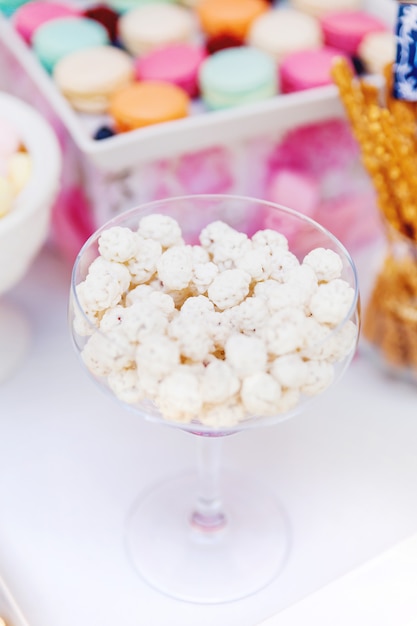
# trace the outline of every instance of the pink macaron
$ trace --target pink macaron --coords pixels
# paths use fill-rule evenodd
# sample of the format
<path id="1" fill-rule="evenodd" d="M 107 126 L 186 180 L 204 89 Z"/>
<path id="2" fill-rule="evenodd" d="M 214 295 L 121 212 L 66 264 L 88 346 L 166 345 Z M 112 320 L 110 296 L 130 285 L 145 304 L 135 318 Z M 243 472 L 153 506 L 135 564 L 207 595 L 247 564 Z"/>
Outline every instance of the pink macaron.
<path id="1" fill-rule="evenodd" d="M 350 55 L 356 55 L 359 46 L 363 38 L 368 34 L 372 32 L 387 31 L 387 25 L 375 16 L 360 10 L 358 11 L 332 11 L 322 16 L 320 20 L 325 45 L 341 50 Z"/>
<path id="2" fill-rule="evenodd" d="M 205 49 L 201 46 L 185 43 L 179 43 L 177 44 L 170 44 L 156 49 L 143 56 L 137 58 L 135 62 L 135 77 L 139 80 L 156 80 L 170 83 L 180 87 L 188 93 L 190 97 L 195 97 L 198 93 L 198 73 L 200 65 L 207 55 Z"/>
<path id="3" fill-rule="evenodd" d="M 327 47 L 311 50 L 302 50 L 287 55 L 281 62 L 278 69 L 279 73 L 279 79 L 282 93 L 290 93 L 327 85 L 332 84 L 331 69 L 335 57 L 340 56 L 344 56 L 350 62 L 349 57 L 342 52 L 333 48 Z"/>
<path id="4" fill-rule="evenodd" d="M 43 24 L 53 19 L 64 17 L 70 17 L 79 15 L 80 11 L 68 4 L 58 2 L 43 0 L 32 0 L 20 6 L 13 16 L 13 23 L 15 28 L 25 41 L 30 44 L 35 31 Z"/>

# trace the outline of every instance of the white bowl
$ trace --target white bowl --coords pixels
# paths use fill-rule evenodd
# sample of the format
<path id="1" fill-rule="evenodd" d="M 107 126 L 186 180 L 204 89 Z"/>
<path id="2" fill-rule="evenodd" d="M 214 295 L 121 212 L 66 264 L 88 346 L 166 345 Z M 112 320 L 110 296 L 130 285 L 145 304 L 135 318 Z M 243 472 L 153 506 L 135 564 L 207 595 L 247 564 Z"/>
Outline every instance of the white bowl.
<path id="1" fill-rule="evenodd" d="M 0 92 L 0 117 L 7 119 L 16 127 L 22 141 L 32 158 L 32 174 L 24 189 L 16 198 L 14 209 L 0 219 L 0 295 L 7 291 L 21 279 L 29 268 L 33 260 L 46 240 L 49 233 L 51 210 L 59 188 L 61 169 L 61 151 L 55 134 L 48 122 L 32 107 L 19 99 L 4 92 Z"/>

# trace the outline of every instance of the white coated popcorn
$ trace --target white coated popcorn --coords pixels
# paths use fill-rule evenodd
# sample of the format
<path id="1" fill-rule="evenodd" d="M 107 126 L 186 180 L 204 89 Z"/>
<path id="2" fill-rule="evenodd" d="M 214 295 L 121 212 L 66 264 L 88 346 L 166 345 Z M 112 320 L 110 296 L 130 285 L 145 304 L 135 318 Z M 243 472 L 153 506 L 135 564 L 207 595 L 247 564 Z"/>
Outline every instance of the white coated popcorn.
<path id="1" fill-rule="evenodd" d="M 237 395 L 221 403 L 213 405 L 207 404 L 203 405 L 199 418 L 202 424 L 213 427 L 217 429 L 229 429 L 235 426 L 246 417 L 248 417 L 248 414 L 240 399 L 240 395 Z"/>
<path id="2" fill-rule="evenodd" d="M 318 282 L 317 277 L 313 269 L 307 265 L 297 265 L 297 266 L 289 270 L 286 276 L 286 284 L 295 289 L 299 290 L 303 295 L 303 302 L 307 302 L 317 290 L 318 286 Z"/>
<path id="3" fill-rule="evenodd" d="M 181 421 L 189 421 L 198 417 L 202 408 L 202 402 L 198 377 L 188 370 L 178 367 L 174 372 L 166 377 L 160 384 L 157 398 L 155 398 L 155 403 L 167 419 L 171 419 Z"/>
<path id="4" fill-rule="evenodd" d="M 266 370 L 267 358 L 267 350 L 263 341 L 255 336 L 249 336 L 241 334 L 232 334 L 227 340 L 225 346 L 226 361 L 237 374 L 241 378 Z"/>
<path id="5" fill-rule="evenodd" d="M 208 296 L 217 307 L 222 310 L 229 308 L 242 302 L 249 293 L 251 278 L 249 274 L 239 269 L 232 269 L 221 272 L 214 280 L 208 290 Z"/>
<path id="6" fill-rule="evenodd" d="M 304 397 L 321 393 L 335 377 L 335 363 L 350 355 L 356 346 L 358 326 L 345 318 L 354 298 L 353 289 L 341 278 L 342 262 L 336 253 L 322 249 L 312 250 L 301 263 L 289 249 L 287 237 L 273 230 L 258 231 L 251 239 L 218 219 L 200 232 L 200 245 L 185 245 L 179 224 L 167 215 L 150 215 L 141 219 L 137 232 L 118 227 L 104 231 L 100 240 L 100 255 L 89 267 L 86 279 L 76 287 L 81 311 L 75 307 L 73 324 L 75 332 L 87 339 L 81 354 L 86 366 L 96 377 L 107 377 L 108 386 L 119 399 L 129 404 L 147 403 L 167 419 L 185 423 L 195 420 L 217 429 L 232 430 L 241 420 L 291 412 Z"/>
<path id="7" fill-rule="evenodd" d="M 106 260 L 119 262 L 123 263 L 137 256 L 139 245 L 139 237 L 130 228 L 118 226 L 114 226 L 114 227 L 104 230 L 98 240 L 98 247 L 100 255 Z"/>
<path id="8" fill-rule="evenodd" d="M 305 322 L 306 318 L 303 312 L 297 308 L 291 307 L 273 313 L 269 318 L 263 332 L 264 341 L 268 347 L 268 351 L 271 355 L 278 356 L 284 355 L 302 349 L 305 343 L 305 333 L 306 335 Z"/>
<path id="9" fill-rule="evenodd" d="M 267 279 L 271 274 L 273 261 L 269 249 L 266 247 L 257 247 L 253 246 L 235 260 L 235 267 L 246 272 L 251 276 L 252 280 L 258 281 Z"/>
<path id="10" fill-rule="evenodd" d="M 136 351 L 136 363 L 139 373 L 148 371 L 151 375 L 159 378 L 165 376 L 173 371 L 180 363 L 180 351 L 179 344 L 165 335 L 151 335 L 139 344 Z"/>
<path id="11" fill-rule="evenodd" d="M 307 376 L 307 363 L 297 354 L 288 354 L 274 359 L 270 366 L 269 370 L 271 374 L 280 384 L 283 388 L 300 388 L 305 383 Z"/>
<path id="12" fill-rule="evenodd" d="M 305 345 L 303 351 L 303 356 L 309 359 L 318 360 L 330 358 L 330 350 L 329 341 L 332 331 L 331 327 L 328 325 L 319 323 L 314 317 L 311 316 L 306 318 L 305 323 Z"/>
<path id="13" fill-rule="evenodd" d="M 273 249 L 272 254 L 271 274 L 270 277 L 281 282 L 285 282 L 290 271 L 291 270 L 299 266 L 299 262 L 296 256 L 291 252 L 282 247 L 281 248 Z"/>
<path id="14" fill-rule="evenodd" d="M 326 249 L 321 247 L 322 248 L 317 248 L 309 252 L 303 259 L 303 265 L 307 265 L 313 269 L 319 282 L 327 282 L 341 276 L 343 265 L 341 258 L 337 253 L 330 249 Z"/>
<path id="15" fill-rule="evenodd" d="M 89 370 L 94 374 L 98 376 L 107 376 L 113 371 L 117 371 L 130 368 L 135 365 L 134 356 L 135 348 L 124 334 L 118 330 L 114 330 L 105 335 L 99 332 L 97 332 L 89 338 L 82 352 L 82 358 Z"/>
<path id="16" fill-rule="evenodd" d="M 269 374 L 265 372 L 259 372 L 245 378 L 242 383 L 241 394 L 242 403 L 249 413 L 258 416 L 267 416 L 277 414 L 277 408 L 282 392 L 281 387 L 277 381 Z"/>
<path id="17" fill-rule="evenodd" d="M 332 365 L 326 361 L 307 361 L 307 374 L 306 379 L 300 390 L 305 394 L 311 396 L 321 393 L 332 383 L 334 376 L 334 369 Z"/>
<path id="18" fill-rule="evenodd" d="M 180 349 L 181 355 L 189 359 L 196 361 L 203 361 L 207 360 L 210 353 L 214 349 L 214 344 L 210 332 L 210 328 L 202 325 L 200 320 L 193 320 L 189 316 L 180 314 L 173 319 L 168 328 L 168 335 L 173 339 L 177 339 Z"/>
<path id="19" fill-rule="evenodd" d="M 227 363 L 217 359 L 210 362 L 204 370 L 201 380 L 201 389 L 202 399 L 204 403 L 213 404 L 225 403 L 230 397 L 235 395 L 240 390 L 240 380 Z"/>
<path id="20" fill-rule="evenodd" d="M 109 276 L 119 283 L 120 291 L 124 292 L 128 290 L 131 281 L 131 277 L 129 271 L 125 265 L 117 262 L 107 260 L 101 257 L 97 257 L 90 265 L 86 279 L 90 285 L 94 284 L 90 281 L 95 281 L 98 276 Z"/>
<path id="21" fill-rule="evenodd" d="M 309 305 L 312 314 L 319 322 L 334 325 L 341 323 L 345 318 L 348 313 L 353 301 L 354 295 L 354 290 L 347 282 L 341 279 L 335 279 L 327 283 L 320 284 L 317 290 L 312 297 Z"/>
<path id="22" fill-rule="evenodd" d="M 79 309 L 74 309 L 74 315 L 72 323 L 74 330 L 77 335 L 85 337 L 94 334 L 95 328 L 99 326 L 99 320 L 95 314 L 91 314 L 91 320 L 87 319 L 86 318 Z"/>
<path id="23" fill-rule="evenodd" d="M 158 261 L 157 268 L 159 278 L 167 289 L 174 290 L 181 290 L 187 288 L 192 278 L 193 273 L 192 254 L 189 246 L 176 246 L 171 247 L 164 252 Z"/>
<path id="24" fill-rule="evenodd" d="M 269 313 L 268 307 L 266 302 L 264 299 L 252 296 L 247 298 L 237 306 L 228 310 L 233 312 L 233 326 L 245 335 L 261 334 L 261 329 L 265 326 Z"/>
<path id="25" fill-rule="evenodd" d="M 143 389 L 140 388 L 138 378 L 137 371 L 134 369 L 124 369 L 117 371 L 112 371 L 108 376 L 107 380 L 110 388 L 116 396 L 118 398 L 123 402 L 130 404 L 136 404 L 141 402 L 146 397 Z"/>
<path id="26" fill-rule="evenodd" d="M 116 306 L 105 311 L 100 321 L 100 330 L 105 333 L 106 333 L 121 325 L 122 321 L 126 314 L 126 308 L 120 305 L 116 305 Z"/>
<path id="27" fill-rule="evenodd" d="M 355 347 L 358 336 L 358 328 L 350 319 L 342 327 L 335 332 L 332 333 L 328 340 L 327 353 L 328 353 L 327 360 L 330 362 L 336 362 L 341 360 L 347 356 L 353 349 Z"/>
<path id="28" fill-rule="evenodd" d="M 299 404 L 301 395 L 299 390 L 295 388 L 289 388 L 285 389 L 282 389 L 281 395 L 279 399 L 276 407 L 277 413 L 285 413 L 292 410 Z"/>
<path id="29" fill-rule="evenodd" d="M 163 248 L 168 248 L 175 245 L 180 245 L 184 243 L 180 226 L 176 220 L 168 215 L 156 214 L 150 214 L 140 219 L 138 233 L 146 239 L 150 239 L 160 243 Z"/>
<path id="30" fill-rule="evenodd" d="M 224 222 L 219 220 L 213 222 L 204 228 L 200 234 L 200 242 L 203 248 L 207 250 L 212 257 L 212 261 L 218 265 L 221 270 L 234 268 L 237 259 L 251 249 L 251 243 L 246 234 L 236 230 Z"/>
<path id="31" fill-rule="evenodd" d="M 85 313 L 92 322 L 94 318 L 89 314 L 103 311 L 109 308 L 116 306 L 120 301 L 124 293 L 122 289 L 119 281 L 109 274 L 101 274 L 93 278 L 88 275 L 84 282 L 77 285 L 77 295 L 80 303 Z"/>
<path id="32" fill-rule="evenodd" d="M 147 239 L 138 236 L 139 245 L 137 255 L 127 261 L 127 267 L 131 276 L 131 281 L 135 286 L 146 282 L 154 275 L 157 269 L 157 264 L 162 254 L 162 247 L 159 241 L 155 241 L 151 239 Z"/>
<path id="33" fill-rule="evenodd" d="M 126 309 L 124 317 L 119 328 L 129 339 L 132 344 L 145 340 L 148 336 L 156 334 L 165 334 L 169 321 L 164 313 L 149 301 L 144 302 L 136 302 Z"/>
<path id="34" fill-rule="evenodd" d="M 193 266 L 210 262 L 210 256 L 207 250 L 202 247 L 203 246 L 197 245 L 190 245 L 191 251 Z"/>
<path id="35" fill-rule="evenodd" d="M 216 346 L 223 348 L 228 338 L 234 333 L 239 331 L 239 327 L 237 313 L 236 314 L 237 307 L 232 307 L 232 308 L 217 312 L 211 317 L 210 334 Z"/>
<path id="36" fill-rule="evenodd" d="M 194 264 L 192 270 L 192 284 L 196 289 L 199 294 L 205 294 L 215 278 L 218 274 L 219 270 L 216 264 L 210 261 L 207 262 Z"/>
<path id="37" fill-rule="evenodd" d="M 175 311 L 175 304 L 172 296 L 162 291 L 156 290 L 147 284 L 135 286 L 126 296 L 125 303 L 127 307 L 137 302 L 142 302 L 147 301 L 156 308 L 161 310 L 170 320 Z"/>
<path id="38" fill-rule="evenodd" d="M 192 296 L 187 299 L 183 304 L 180 311 L 181 316 L 188 316 L 194 319 L 198 318 L 206 321 L 211 319 L 213 314 L 215 310 L 214 306 L 210 299 L 202 295 L 197 296 Z"/>
<path id="39" fill-rule="evenodd" d="M 267 248 L 272 255 L 273 250 L 281 249 L 288 250 L 288 246 L 289 247 L 287 238 L 282 234 L 272 229 L 264 229 L 256 232 L 251 238 L 256 247 Z"/>
<path id="40" fill-rule="evenodd" d="M 145 284 L 140 284 L 130 289 L 125 298 L 125 305 L 129 306 L 135 302 L 142 301 L 148 299 L 155 291 L 153 287 L 147 283 L 143 283 Z"/>

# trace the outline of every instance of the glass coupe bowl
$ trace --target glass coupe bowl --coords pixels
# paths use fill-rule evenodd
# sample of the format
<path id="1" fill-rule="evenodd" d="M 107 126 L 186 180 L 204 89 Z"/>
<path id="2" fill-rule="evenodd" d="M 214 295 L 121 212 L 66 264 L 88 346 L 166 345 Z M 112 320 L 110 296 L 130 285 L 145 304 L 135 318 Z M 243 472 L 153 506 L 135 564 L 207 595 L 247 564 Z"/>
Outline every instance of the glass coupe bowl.
<path id="1" fill-rule="evenodd" d="M 312 220 L 288 208 L 252 198 L 222 195 L 197 195 L 157 201 L 129 210 L 99 228 L 81 249 L 73 269 L 69 309 L 71 334 L 81 362 L 96 382 L 142 418 L 180 428 L 194 435 L 201 448 L 197 472 L 172 478 L 140 495 L 127 516 L 126 545 L 135 568 L 149 584 L 170 596 L 193 602 L 219 603 L 247 596 L 271 582 L 285 564 L 289 549 L 289 525 L 285 514 L 275 496 L 251 478 L 220 473 L 221 445 L 227 435 L 279 422 L 303 411 L 345 372 L 354 354 L 359 334 L 359 299 L 357 273 L 349 253 L 331 233 Z"/>

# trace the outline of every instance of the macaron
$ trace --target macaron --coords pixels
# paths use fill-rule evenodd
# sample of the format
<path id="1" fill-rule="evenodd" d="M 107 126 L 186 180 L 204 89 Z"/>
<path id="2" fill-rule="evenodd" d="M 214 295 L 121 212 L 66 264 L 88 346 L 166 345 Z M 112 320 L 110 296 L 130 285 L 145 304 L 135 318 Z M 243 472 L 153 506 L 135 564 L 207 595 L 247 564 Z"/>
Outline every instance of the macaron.
<path id="1" fill-rule="evenodd" d="M 350 64 L 350 58 L 341 52 L 333 48 L 326 47 L 310 50 L 301 50 L 290 54 L 284 57 L 281 62 L 279 67 L 280 87 L 282 93 L 290 93 L 332 84 L 333 82 L 331 71 L 334 59 L 339 56 L 344 56 Z"/>
<path id="2" fill-rule="evenodd" d="M 124 13 L 135 8 L 142 6 L 163 2 L 168 3 L 174 3 L 178 0 L 108 0 L 107 4 L 119 13 Z"/>
<path id="3" fill-rule="evenodd" d="M 196 13 L 199 19 L 200 25 L 203 32 L 207 36 L 213 36 L 226 33 L 234 35 L 243 39 L 246 35 L 253 21 L 271 8 L 265 0 L 203 0 L 196 6 Z"/>
<path id="4" fill-rule="evenodd" d="M 155 81 L 144 81 L 129 85 L 119 90 L 111 97 L 109 105 L 109 113 L 114 121 L 117 132 L 124 132 L 154 124 L 184 118 L 189 115 L 189 98 L 186 92 L 176 85 Z"/>
<path id="5" fill-rule="evenodd" d="M 77 16 L 81 13 L 75 7 L 59 2 L 40 0 L 31 0 L 18 8 L 15 12 L 12 19 L 13 25 L 16 30 L 29 45 L 31 43 L 34 32 L 43 24 L 53 19 L 64 17 L 72 17 Z"/>
<path id="6" fill-rule="evenodd" d="M 236 106 L 269 98 L 277 94 L 277 71 L 275 62 L 270 56 L 260 50 L 246 46 L 220 50 L 205 59 L 200 67 L 199 78 L 200 93 L 203 101 L 209 109 L 221 109 Z"/>
<path id="7" fill-rule="evenodd" d="M 117 90 L 133 81 L 134 77 L 133 60 L 128 53 L 116 47 L 106 45 L 78 50 L 63 57 L 54 65 L 53 78 L 58 88 L 67 99 L 75 110 L 82 112 L 99 114 L 107 111 L 110 97 Z"/>
<path id="8" fill-rule="evenodd" d="M 98 3 L 87 7 L 83 12 L 83 16 L 94 20 L 101 24 L 107 31 L 110 41 L 115 42 L 118 35 L 118 27 L 119 13 L 114 10 L 105 4 Z"/>
<path id="9" fill-rule="evenodd" d="M 47 71 L 52 72 L 56 63 L 62 58 L 70 53 L 86 48 L 109 44 L 108 32 L 103 26 L 96 21 L 83 17 L 66 17 L 52 20 L 44 24 L 37 29 L 32 40 L 32 44 L 33 50 L 38 59 Z"/>
<path id="10" fill-rule="evenodd" d="M 387 31 L 387 26 L 375 16 L 369 14 L 364 11 L 361 10 L 357 11 L 333 11 L 320 17 L 320 23 L 322 30 L 325 44 L 343 51 L 351 55 L 356 55 L 360 43 L 367 34 L 375 32 L 383 32 Z"/>
<path id="11" fill-rule="evenodd" d="M 198 93 L 198 73 L 200 65 L 207 55 L 203 47 L 195 44 L 181 43 L 164 46 L 154 50 L 143 56 L 136 59 L 135 66 L 135 77 L 139 80 L 156 80 L 171 83 L 180 87 L 186 91 L 190 97 L 195 97 Z"/>
<path id="12" fill-rule="evenodd" d="M 206 50 L 208 54 L 212 54 L 218 51 L 228 48 L 233 47 L 237 47 L 245 44 L 244 39 L 232 34 L 225 33 L 206 38 L 205 43 Z"/>
<path id="13" fill-rule="evenodd" d="M 319 21 L 312 16 L 290 9 L 273 9 L 257 18 L 253 23 L 249 31 L 247 39 L 248 44 L 257 48 L 269 54 L 278 62 L 287 54 L 300 50 L 318 48 L 322 46 L 323 37 Z"/>
<path id="14" fill-rule="evenodd" d="M 182 7 L 161 2 L 155 2 L 131 10 L 122 15 L 119 21 L 119 37 L 122 44 L 133 56 L 143 55 L 158 47 L 173 43 L 180 43 L 192 41 L 196 32 L 195 21 L 190 10 Z"/>
<path id="15" fill-rule="evenodd" d="M 363 4 L 363 0 L 290 0 L 290 5 L 295 9 L 313 16 L 318 17 L 322 16 L 332 11 L 357 10 L 361 8 Z"/>
<path id="16" fill-rule="evenodd" d="M 396 54 L 396 38 L 394 33 L 389 31 L 384 31 L 370 33 L 365 35 L 358 47 L 357 54 L 366 72 L 373 74 L 382 73 L 386 65 L 394 62 Z"/>
<path id="17" fill-rule="evenodd" d="M 4 14 L 7 18 L 8 17 L 12 16 L 17 9 L 27 1 L 28 0 L 0 0 L 0 12 Z"/>

